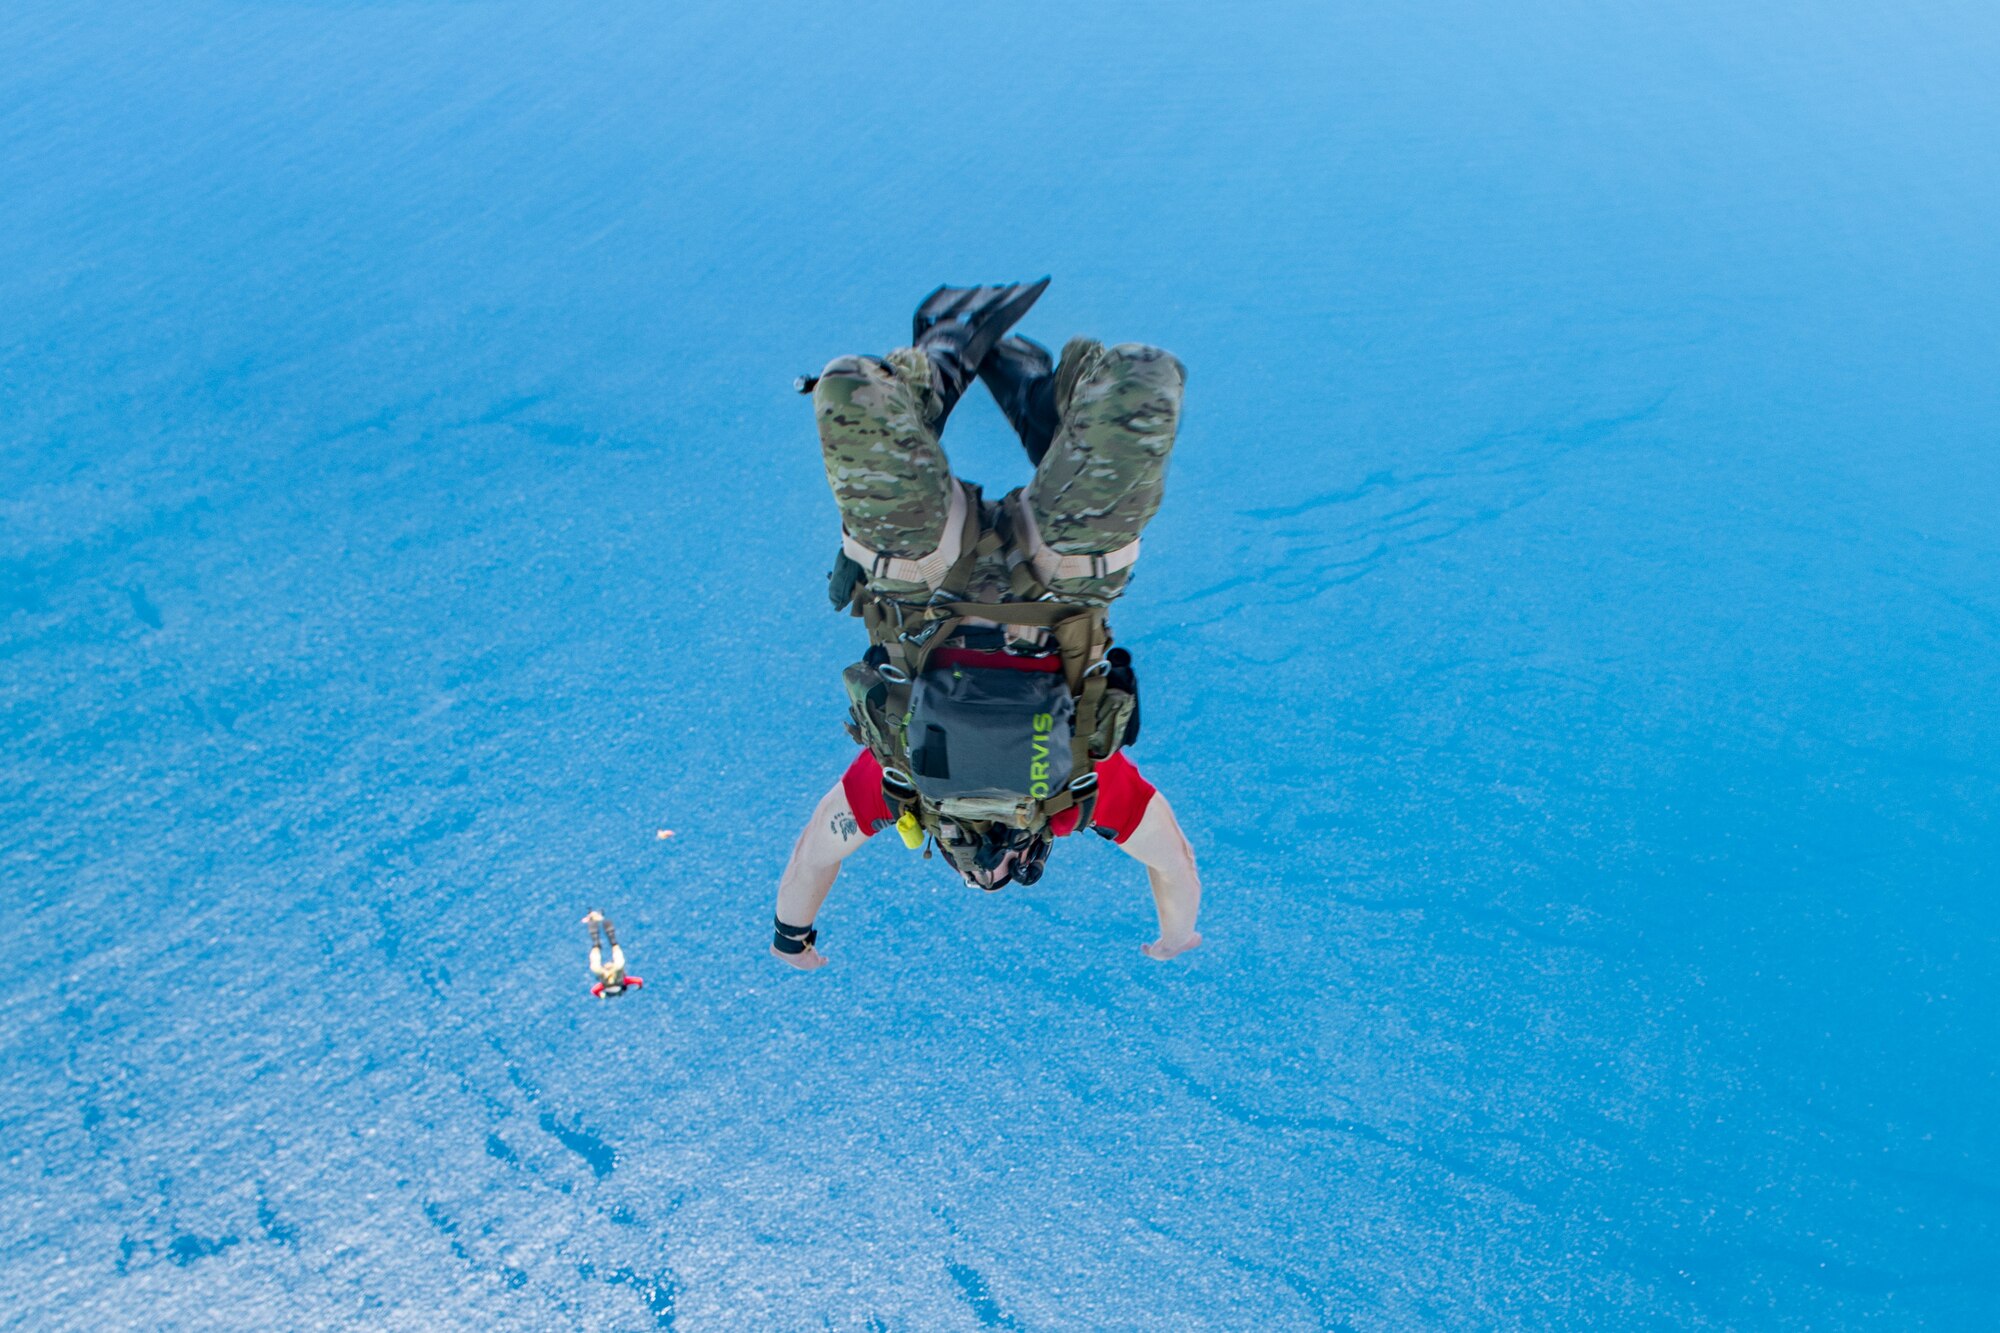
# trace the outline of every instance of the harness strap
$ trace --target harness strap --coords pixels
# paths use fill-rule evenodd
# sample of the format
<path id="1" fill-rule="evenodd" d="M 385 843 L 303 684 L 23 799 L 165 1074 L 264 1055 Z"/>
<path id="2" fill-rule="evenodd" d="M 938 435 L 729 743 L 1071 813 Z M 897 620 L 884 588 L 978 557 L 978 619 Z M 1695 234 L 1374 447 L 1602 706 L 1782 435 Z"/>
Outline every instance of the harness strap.
<path id="1" fill-rule="evenodd" d="M 1108 644 L 1103 609 L 1061 602 L 1043 601 L 1039 602 L 990 604 L 959 602 L 935 604 L 928 611 L 934 616 L 950 616 L 954 625 L 969 618 L 1010 625 L 1049 628 L 1063 662 L 1065 677 L 1074 694 L 1084 688 L 1084 673 Z"/>
<path id="2" fill-rule="evenodd" d="M 1015 516 L 1018 544 L 1027 554 L 1035 576 L 1045 585 L 1058 579 L 1103 578 L 1132 566 L 1139 558 L 1141 543 L 1139 537 L 1111 552 L 1073 555 L 1060 554 L 1043 541 L 1024 490 L 1016 493 Z"/>
<path id="3" fill-rule="evenodd" d="M 1107 686 L 1108 671 L 1094 670 L 1087 674 L 1081 691 L 1077 692 L 1071 742 L 1072 771 L 1078 773 L 1090 773 L 1095 765 L 1090 747 L 1096 728 L 1099 708 Z"/>
<path id="4" fill-rule="evenodd" d="M 941 587 L 963 558 L 971 556 L 977 537 L 968 540 L 967 513 L 971 508 L 963 485 L 953 480 L 949 512 L 938 546 L 927 555 L 916 559 L 897 557 L 873 549 L 842 529 L 842 551 L 873 577 L 922 584 L 933 589 Z M 977 524 L 976 511 L 971 518 Z"/>
<path id="5" fill-rule="evenodd" d="M 1040 810 L 1045 819 L 1051 819 L 1073 808 L 1079 811 L 1074 831 L 1079 832 L 1092 826 L 1095 805 L 1099 794 L 1097 777 L 1093 769 L 1074 778 L 1062 791 L 1040 803 Z"/>
<path id="6" fill-rule="evenodd" d="M 939 597 L 962 598 L 970 583 L 979 558 L 997 550 L 998 535 L 985 530 L 983 519 L 983 500 L 979 487 L 970 483 L 956 482 L 959 498 L 965 501 L 961 529 L 957 544 L 961 553 L 933 588 L 933 595 Z"/>
<path id="7" fill-rule="evenodd" d="M 1070 790 L 1078 809 L 1078 816 L 1074 832 L 1080 832 L 1093 826 L 1094 812 L 1099 796 L 1099 784 L 1094 771 L 1086 775 L 1087 781 L 1082 777 L 1071 784 Z"/>
<path id="8" fill-rule="evenodd" d="M 944 603 L 943 610 L 962 617 L 977 617 L 1004 624 L 1053 627 L 1070 618 L 1087 613 L 1092 609 L 1070 603 L 1039 601 L 1024 603 L 1011 602 L 994 604 L 963 602 Z"/>
<path id="9" fill-rule="evenodd" d="M 896 640 L 886 646 L 892 661 L 897 661 L 913 680 L 922 674 L 932 653 L 946 642 L 964 618 L 934 606 L 926 611 L 926 617 L 917 628 L 904 631 Z"/>

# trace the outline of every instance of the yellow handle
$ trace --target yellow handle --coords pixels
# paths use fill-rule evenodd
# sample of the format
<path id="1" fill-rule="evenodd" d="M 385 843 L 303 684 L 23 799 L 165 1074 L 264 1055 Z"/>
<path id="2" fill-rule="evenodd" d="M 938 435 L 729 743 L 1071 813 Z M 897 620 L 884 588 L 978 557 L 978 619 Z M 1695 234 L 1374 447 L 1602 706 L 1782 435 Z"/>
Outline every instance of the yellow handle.
<path id="1" fill-rule="evenodd" d="M 921 824 L 913 810 L 905 810 L 896 823 L 896 827 L 906 847 L 913 850 L 919 848 L 923 843 L 925 837 Z"/>

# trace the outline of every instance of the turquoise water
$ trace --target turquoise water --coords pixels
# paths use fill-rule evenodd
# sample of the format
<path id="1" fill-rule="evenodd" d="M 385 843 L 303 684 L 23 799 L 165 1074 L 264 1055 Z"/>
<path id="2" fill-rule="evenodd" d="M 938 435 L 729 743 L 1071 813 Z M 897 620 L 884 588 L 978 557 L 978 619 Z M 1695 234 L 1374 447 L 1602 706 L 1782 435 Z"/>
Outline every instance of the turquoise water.
<path id="1" fill-rule="evenodd" d="M 27 3 L 0 13 L 0 1245 L 8 1319 L 25 1327 L 836 1329 L 1990 1328 L 2000 1317 L 2000 963 L 2000 375 L 2000 18 L 1975 5 L 872 7 L 469 3 Z M 1055 274 L 1024 333 L 1158 342 L 1189 365 L 1188 414 L 1165 505 L 1117 624 L 1146 681 L 1142 767 L 1173 799 L 1203 860 L 1205 946 L 1170 966 L 1142 958 L 1152 910 L 1137 868 L 1097 840 L 1060 848 L 1041 884 L 984 897 L 889 842 L 851 860 L 819 923 L 832 968 L 793 976 L 765 956 L 774 886 L 796 827 L 847 758 L 838 675 L 860 636 L 823 603 L 836 526 L 794 374 L 895 343 L 931 286 Z M 998 489 L 1027 473 L 996 409 L 971 397 L 946 438 L 960 469 Z M 614 915 L 645 992 L 591 1003 L 579 915 Z"/>

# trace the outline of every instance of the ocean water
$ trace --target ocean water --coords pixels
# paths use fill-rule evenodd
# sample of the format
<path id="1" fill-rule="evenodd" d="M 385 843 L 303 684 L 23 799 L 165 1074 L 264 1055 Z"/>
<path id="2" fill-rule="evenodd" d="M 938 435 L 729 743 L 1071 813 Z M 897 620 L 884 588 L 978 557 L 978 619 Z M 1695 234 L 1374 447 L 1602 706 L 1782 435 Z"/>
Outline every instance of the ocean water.
<path id="1" fill-rule="evenodd" d="M 1980 1329 L 2000 1318 L 2000 12 L 1980 3 L 790 5 L 12 0 L 0 26 L 0 1326 L 26 1329 Z M 847 759 L 838 673 L 861 639 L 822 596 L 837 530 L 796 376 L 845 351 L 887 351 L 931 286 L 1055 275 L 1024 333 L 1160 343 L 1191 370 L 1168 498 L 1116 623 L 1146 682 L 1141 764 L 1183 815 L 1207 882 L 1199 951 L 1155 965 L 1144 878 L 1107 844 L 1063 846 L 1040 885 L 980 896 L 889 840 L 850 861 L 819 922 L 831 968 L 795 976 L 765 954 L 775 882 L 798 824 Z M 993 404 L 973 395 L 946 436 L 961 471 L 1003 489 L 1027 469 Z M 593 1003 L 578 916 L 613 914 L 645 991 Z"/>

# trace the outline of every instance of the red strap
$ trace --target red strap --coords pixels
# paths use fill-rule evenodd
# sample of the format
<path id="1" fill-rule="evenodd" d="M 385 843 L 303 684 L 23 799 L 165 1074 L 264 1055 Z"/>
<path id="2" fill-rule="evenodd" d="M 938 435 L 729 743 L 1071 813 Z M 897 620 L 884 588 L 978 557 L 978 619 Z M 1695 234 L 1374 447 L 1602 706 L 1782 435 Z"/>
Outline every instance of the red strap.
<path id="1" fill-rule="evenodd" d="M 1061 659 L 1056 655 L 1038 656 L 1022 656 L 999 651 L 984 651 L 953 647 L 946 647 L 935 650 L 930 659 L 931 663 L 949 666 L 965 666 L 1035 672 L 1054 673 L 1062 671 Z"/>

